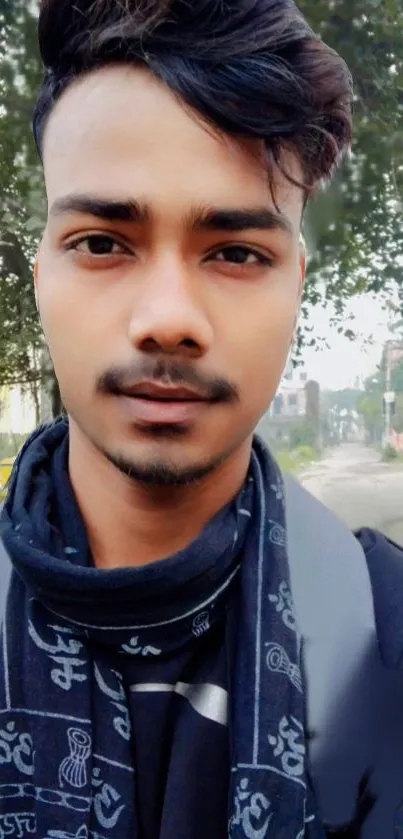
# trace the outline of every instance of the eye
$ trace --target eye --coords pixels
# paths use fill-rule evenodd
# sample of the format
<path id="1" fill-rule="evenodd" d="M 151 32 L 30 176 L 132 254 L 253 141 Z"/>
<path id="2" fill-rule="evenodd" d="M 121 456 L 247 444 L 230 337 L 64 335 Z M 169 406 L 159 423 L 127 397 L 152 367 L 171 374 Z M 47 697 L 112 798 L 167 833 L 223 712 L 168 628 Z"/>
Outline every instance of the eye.
<path id="1" fill-rule="evenodd" d="M 67 247 L 67 249 L 86 255 L 100 258 L 122 254 L 126 254 L 130 251 L 112 237 L 104 234 L 92 234 L 70 243 Z"/>
<path id="2" fill-rule="evenodd" d="M 272 259 L 265 255 L 246 246 L 238 245 L 229 245 L 216 252 L 209 257 L 214 261 L 241 266 L 270 266 L 272 263 Z"/>

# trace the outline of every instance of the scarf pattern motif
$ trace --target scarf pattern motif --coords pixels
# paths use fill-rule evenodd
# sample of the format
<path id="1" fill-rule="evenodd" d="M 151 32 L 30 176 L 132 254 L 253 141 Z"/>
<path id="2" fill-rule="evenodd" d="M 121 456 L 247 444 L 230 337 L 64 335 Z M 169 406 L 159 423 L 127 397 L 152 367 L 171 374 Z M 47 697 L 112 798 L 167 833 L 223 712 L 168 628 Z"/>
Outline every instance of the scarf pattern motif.
<path id="1" fill-rule="evenodd" d="M 140 656 L 154 661 L 184 642 L 202 643 L 220 613 L 229 606 L 233 580 L 240 577 L 240 601 L 237 606 L 232 679 L 229 689 L 229 723 L 232 748 L 228 825 L 228 839 L 323 839 L 325 834 L 319 818 L 309 776 L 304 719 L 305 713 L 302 644 L 294 614 L 288 567 L 283 484 L 278 468 L 258 439 L 254 441 L 249 479 L 236 502 L 236 517 L 230 547 L 235 556 L 242 543 L 242 565 L 235 565 L 208 598 L 166 621 L 116 626 L 80 619 L 50 605 L 39 584 L 46 570 L 43 546 L 37 546 L 34 529 L 14 515 L 13 500 L 19 481 L 17 468 L 2 519 L 3 541 L 20 575 L 14 575 L 8 599 L 7 617 L 2 628 L 0 660 L 0 836 L 39 836 L 43 839 L 135 839 L 138 835 L 135 799 L 136 773 L 131 750 L 131 664 Z M 64 556 L 54 561 L 68 567 L 69 581 L 79 569 L 68 561 L 76 549 L 65 543 Z M 175 689 L 185 695 L 188 686 L 177 685 Z M 85 568 L 86 575 L 102 573 Z"/>
<path id="2" fill-rule="evenodd" d="M 250 528 L 245 561 L 242 568 L 242 604 L 239 631 L 235 686 L 232 694 L 234 706 L 234 758 L 232 773 L 233 810 L 229 823 L 229 836 L 233 839 L 317 839 L 325 835 L 321 826 L 309 777 L 304 719 L 305 715 L 304 688 L 302 665 L 302 642 L 295 619 L 288 566 L 285 521 L 285 502 L 283 481 L 274 461 L 260 449 L 252 452 L 252 474 L 255 487 L 254 526 Z M 251 615 L 256 616 L 251 626 Z M 237 690 L 236 685 L 245 686 Z"/>

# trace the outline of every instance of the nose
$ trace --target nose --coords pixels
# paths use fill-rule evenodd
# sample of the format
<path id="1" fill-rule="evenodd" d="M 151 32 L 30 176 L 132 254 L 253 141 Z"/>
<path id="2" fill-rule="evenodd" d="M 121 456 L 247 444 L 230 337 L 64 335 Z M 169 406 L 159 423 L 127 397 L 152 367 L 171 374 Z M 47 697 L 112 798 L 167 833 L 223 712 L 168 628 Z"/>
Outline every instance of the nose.
<path id="1" fill-rule="evenodd" d="M 202 357 L 208 350 L 212 340 L 212 328 L 207 315 L 201 279 L 195 277 L 187 266 L 183 265 L 180 259 L 171 257 L 157 262 L 142 274 L 139 293 L 135 295 L 135 302 L 129 326 L 129 339 L 136 348 L 144 352 L 153 353 L 163 353 L 192 358 Z"/>

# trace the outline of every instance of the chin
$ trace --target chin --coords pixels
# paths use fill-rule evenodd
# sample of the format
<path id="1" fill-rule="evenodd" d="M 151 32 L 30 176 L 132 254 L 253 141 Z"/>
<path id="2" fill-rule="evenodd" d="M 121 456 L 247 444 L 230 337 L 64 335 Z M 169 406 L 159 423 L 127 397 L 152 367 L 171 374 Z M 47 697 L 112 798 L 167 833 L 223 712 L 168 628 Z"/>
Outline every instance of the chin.
<path id="1" fill-rule="evenodd" d="M 119 450 L 115 448 L 103 449 L 103 453 L 112 464 L 124 475 L 134 481 L 153 486 L 184 486 L 193 484 L 202 480 L 217 469 L 228 457 L 228 451 L 208 454 L 208 445 L 201 443 L 196 446 L 191 444 L 190 439 L 186 445 L 186 434 L 183 430 L 178 434 L 178 426 L 163 433 L 160 427 L 156 434 L 150 434 L 137 445 L 128 445 Z"/>
<path id="2" fill-rule="evenodd" d="M 173 458 L 169 459 L 162 456 L 150 458 L 136 458 L 119 455 L 107 454 L 108 459 L 124 476 L 134 481 L 151 486 L 167 487 L 187 486 L 199 482 L 214 470 L 218 464 L 205 464 L 176 462 Z"/>

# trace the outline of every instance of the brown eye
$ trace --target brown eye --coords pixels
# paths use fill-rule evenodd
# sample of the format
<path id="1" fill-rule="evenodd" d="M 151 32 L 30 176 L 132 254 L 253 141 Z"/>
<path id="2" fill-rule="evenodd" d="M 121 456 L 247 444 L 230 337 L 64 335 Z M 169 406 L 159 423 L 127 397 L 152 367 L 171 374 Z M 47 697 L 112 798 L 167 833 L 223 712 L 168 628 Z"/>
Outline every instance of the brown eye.
<path id="1" fill-rule="evenodd" d="M 223 248 L 211 256 L 215 261 L 241 266 L 256 265 L 267 266 L 271 264 L 271 260 L 266 256 L 245 246 L 237 245 L 231 245 Z"/>
<path id="2" fill-rule="evenodd" d="M 91 235 L 74 242 L 69 245 L 69 249 L 87 255 L 95 257 L 104 257 L 117 255 L 127 253 L 127 249 L 126 249 L 110 236 L 98 234 L 96 235 Z"/>

